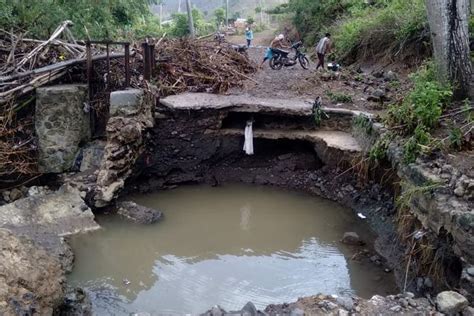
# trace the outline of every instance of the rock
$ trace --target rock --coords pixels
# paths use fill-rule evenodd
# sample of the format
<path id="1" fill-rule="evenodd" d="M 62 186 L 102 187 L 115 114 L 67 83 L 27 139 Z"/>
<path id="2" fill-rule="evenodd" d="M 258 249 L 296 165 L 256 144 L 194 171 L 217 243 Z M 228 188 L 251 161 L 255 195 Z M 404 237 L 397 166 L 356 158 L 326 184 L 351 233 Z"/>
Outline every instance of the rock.
<path id="1" fill-rule="evenodd" d="M 79 288 L 75 288 L 73 289 L 68 289 L 62 304 L 59 308 L 59 316 L 68 316 L 72 315 L 77 316 L 92 316 L 92 303 L 89 298 L 87 294 L 83 289 Z"/>
<path id="2" fill-rule="evenodd" d="M 392 71 L 385 72 L 383 76 L 385 81 L 394 81 L 398 80 L 398 77 L 396 73 Z"/>
<path id="3" fill-rule="evenodd" d="M 94 215 L 81 198 L 78 190 L 67 186 L 64 186 L 56 192 L 27 197 L 6 205 L 0 207 L 0 227 L 17 230 L 28 233 L 28 231 L 37 232 L 39 231 L 62 236 L 71 235 L 76 233 L 99 229 L 100 227 L 94 220 Z"/>
<path id="4" fill-rule="evenodd" d="M 139 205 L 134 202 L 130 201 L 123 201 L 117 203 L 117 214 L 118 214 L 136 223 L 141 224 L 151 224 L 156 222 L 163 218 L 163 213 L 160 211 L 154 209 Z"/>
<path id="5" fill-rule="evenodd" d="M 462 311 L 462 316 L 474 316 L 474 308 L 469 306 L 467 307 L 463 310 Z"/>
<path id="6" fill-rule="evenodd" d="M 353 309 L 354 305 L 353 299 L 351 297 L 347 297 L 343 296 L 342 297 L 338 297 L 336 298 L 336 302 L 347 310 L 350 311 Z"/>
<path id="7" fill-rule="evenodd" d="M 405 298 L 401 298 L 399 301 L 400 305 L 405 308 L 407 308 L 409 304 L 407 300 Z"/>
<path id="8" fill-rule="evenodd" d="M 362 245 L 363 243 L 360 239 L 357 233 L 353 232 L 345 232 L 341 241 L 342 243 L 350 245 Z"/>
<path id="9" fill-rule="evenodd" d="M 472 266 L 466 269 L 467 274 L 473 277 L 474 277 L 474 266 Z"/>
<path id="10" fill-rule="evenodd" d="M 403 309 L 402 308 L 400 305 L 396 305 L 392 307 L 389 309 L 389 310 L 393 312 L 399 312 Z"/>
<path id="11" fill-rule="evenodd" d="M 95 170 L 99 168 L 104 154 L 105 142 L 103 141 L 97 140 L 89 143 L 81 149 L 82 155 L 80 166 L 80 171 L 83 172 L 89 170 Z"/>
<path id="12" fill-rule="evenodd" d="M 226 314 L 227 313 L 223 308 L 218 305 L 215 305 L 209 310 L 205 313 L 201 315 L 204 316 L 222 316 Z"/>
<path id="13" fill-rule="evenodd" d="M 291 310 L 290 315 L 291 316 L 304 316 L 305 314 L 303 310 L 299 308 L 295 308 Z"/>
<path id="14" fill-rule="evenodd" d="M 17 188 L 13 188 L 10 193 L 10 201 L 12 202 L 17 200 L 23 197 L 23 192 Z"/>
<path id="15" fill-rule="evenodd" d="M 454 191 L 454 194 L 459 197 L 463 197 L 465 193 L 465 190 L 463 186 L 459 185 L 458 185 Z"/>
<path id="16" fill-rule="evenodd" d="M 10 203 L 10 191 L 6 190 L 2 192 L 2 197 L 4 201 L 8 203 L 9 201 Z"/>
<path id="17" fill-rule="evenodd" d="M 338 312 L 338 316 L 349 316 L 349 312 L 343 309 L 339 309 Z"/>
<path id="18" fill-rule="evenodd" d="M 0 228 L 0 315 L 52 315 L 53 313 L 62 302 L 64 294 L 65 273 L 61 268 L 60 263 L 54 258 L 48 255 L 43 249 L 36 247 L 32 241 L 23 237 L 19 238 L 9 230 Z"/>
<path id="19" fill-rule="evenodd" d="M 87 85 L 57 85 L 55 86 L 36 88 L 35 128 L 38 139 L 38 167 L 40 172 L 45 173 L 61 173 L 71 168 L 79 148 L 79 143 L 89 140 L 91 135 L 90 126 L 90 115 L 85 108 L 84 104 L 88 104 L 88 98 Z"/>
<path id="20" fill-rule="evenodd" d="M 367 99 L 369 101 L 375 102 L 379 102 L 389 100 L 389 99 L 386 95 L 385 91 L 381 89 L 375 89 L 372 93 Z"/>
<path id="21" fill-rule="evenodd" d="M 413 307 L 417 307 L 417 304 L 415 300 L 410 298 L 408 300 L 408 304 Z"/>
<path id="22" fill-rule="evenodd" d="M 244 316 L 257 316 L 258 314 L 258 312 L 255 306 L 252 302 L 248 302 L 241 310 L 241 315 Z"/>
<path id="23" fill-rule="evenodd" d="M 443 313 L 450 315 L 452 314 L 456 314 L 460 312 L 469 305 L 467 299 L 459 293 L 452 291 L 445 291 L 438 294 L 436 298 L 436 302 L 438 310 Z"/>

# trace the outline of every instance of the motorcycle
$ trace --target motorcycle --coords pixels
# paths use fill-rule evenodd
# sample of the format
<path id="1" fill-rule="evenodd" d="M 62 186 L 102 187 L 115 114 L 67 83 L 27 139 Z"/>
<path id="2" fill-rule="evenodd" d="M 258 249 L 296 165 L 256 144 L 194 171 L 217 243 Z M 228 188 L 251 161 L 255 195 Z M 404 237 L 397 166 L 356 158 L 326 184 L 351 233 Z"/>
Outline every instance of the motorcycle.
<path id="1" fill-rule="evenodd" d="M 293 44 L 290 48 L 295 50 L 294 56 L 290 57 L 288 56 L 290 52 L 279 49 L 272 49 L 272 53 L 273 55 L 269 62 L 272 69 L 276 70 L 280 70 L 283 66 L 288 67 L 294 66 L 298 61 L 303 69 L 309 69 L 309 61 L 305 54 L 300 51 L 300 49 L 303 45 L 301 41 L 300 41 Z"/>

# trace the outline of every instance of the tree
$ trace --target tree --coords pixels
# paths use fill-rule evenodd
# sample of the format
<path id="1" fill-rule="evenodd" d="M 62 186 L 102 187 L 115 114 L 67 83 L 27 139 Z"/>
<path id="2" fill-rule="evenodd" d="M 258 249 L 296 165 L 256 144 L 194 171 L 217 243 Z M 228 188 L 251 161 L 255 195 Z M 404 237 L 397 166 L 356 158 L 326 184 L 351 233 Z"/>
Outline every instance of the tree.
<path id="1" fill-rule="evenodd" d="M 192 10 L 191 0 L 186 0 L 186 4 L 188 19 L 189 34 L 193 39 L 195 37 L 195 33 L 194 26 Z"/>
<path id="2" fill-rule="evenodd" d="M 255 19 L 251 16 L 250 16 L 248 17 L 247 18 L 247 24 L 251 25 L 255 23 Z"/>
<path id="3" fill-rule="evenodd" d="M 426 0 L 426 5 L 433 47 L 434 57 L 437 67 L 439 79 L 444 82 L 452 84 L 454 91 L 454 96 L 459 99 L 465 98 L 470 95 L 472 98 L 472 66 L 470 56 L 468 25 L 468 14 L 470 6 L 469 0 Z"/>
<path id="4" fill-rule="evenodd" d="M 223 8 L 219 8 L 214 11 L 214 16 L 216 20 L 217 24 L 218 25 L 219 25 L 225 21 L 225 9 Z"/>

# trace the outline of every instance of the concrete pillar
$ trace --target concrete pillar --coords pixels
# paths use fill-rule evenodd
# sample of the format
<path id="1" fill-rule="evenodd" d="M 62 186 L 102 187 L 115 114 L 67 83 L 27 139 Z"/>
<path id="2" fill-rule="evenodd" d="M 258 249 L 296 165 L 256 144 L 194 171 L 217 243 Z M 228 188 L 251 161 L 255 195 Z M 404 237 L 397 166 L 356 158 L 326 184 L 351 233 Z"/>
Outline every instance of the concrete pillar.
<path id="1" fill-rule="evenodd" d="M 38 158 L 39 171 L 43 173 L 60 173 L 66 171 L 72 167 L 74 160 L 79 148 L 79 144 L 89 140 L 91 136 L 90 123 L 90 114 L 86 111 L 88 100 L 88 96 L 87 85 L 58 85 L 56 86 L 44 87 L 36 89 L 36 101 L 35 126 L 38 142 L 39 160 Z"/>
<path id="2" fill-rule="evenodd" d="M 124 90 L 111 92 L 110 97 L 110 107 L 109 111 L 110 117 L 114 117 L 119 116 L 127 117 L 136 115 L 141 111 L 144 95 L 144 91 L 140 89 L 130 89 L 128 90 Z"/>

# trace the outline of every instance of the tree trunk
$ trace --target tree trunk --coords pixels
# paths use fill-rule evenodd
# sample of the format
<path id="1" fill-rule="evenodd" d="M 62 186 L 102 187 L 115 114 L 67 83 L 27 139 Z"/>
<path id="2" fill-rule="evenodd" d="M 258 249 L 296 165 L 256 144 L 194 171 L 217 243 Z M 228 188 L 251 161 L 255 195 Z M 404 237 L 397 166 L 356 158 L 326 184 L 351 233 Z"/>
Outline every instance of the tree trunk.
<path id="1" fill-rule="evenodd" d="M 190 37 L 193 38 L 195 37 L 194 22 L 193 23 L 192 9 L 191 0 L 186 0 L 186 5 L 188 17 L 188 25 L 189 29 Z"/>
<path id="2" fill-rule="evenodd" d="M 434 53 L 434 59 L 436 63 L 440 80 L 451 83 L 453 86 L 455 97 L 459 99 L 467 97 L 472 91 L 470 88 L 472 84 L 472 68 L 470 56 L 468 25 L 468 14 L 471 0 L 426 0 L 426 5 Z"/>
<path id="3" fill-rule="evenodd" d="M 159 18 L 160 28 L 162 27 L 163 19 L 163 4 L 161 1 L 160 5 Z"/>

